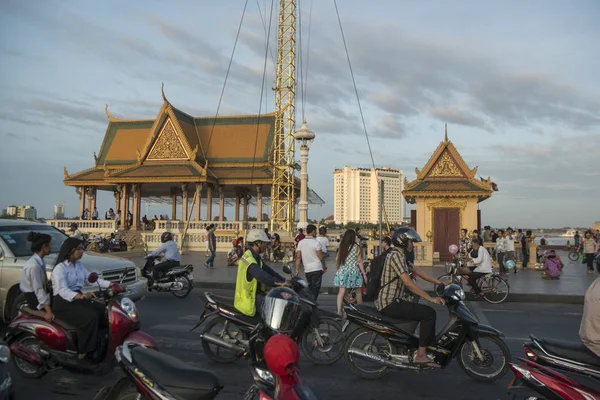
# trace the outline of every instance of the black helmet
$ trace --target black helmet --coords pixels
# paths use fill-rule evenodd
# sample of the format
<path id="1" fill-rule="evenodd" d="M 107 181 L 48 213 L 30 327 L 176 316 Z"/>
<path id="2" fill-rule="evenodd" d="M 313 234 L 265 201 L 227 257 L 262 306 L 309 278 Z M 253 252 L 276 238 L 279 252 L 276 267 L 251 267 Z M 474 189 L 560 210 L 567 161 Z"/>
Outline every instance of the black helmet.
<path id="1" fill-rule="evenodd" d="M 276 333 L 285 334 L 291 334 L 296 327 L 302 313 L 302 308 L 299 296 L 291 289 L 284 287 L 278 287 L 270 290 L 265 297 L 261 312 L 263 322 Z"/>
<path id="2" fill-rule="evenodd" d="M 171 233 L 167 231 L 168 232 L 163 232 L 161 235 L 161 242 L 164 243 L 169 242 L 167 241 L 173 240 L 173 237 Z"/>
<path id="3" fill-rule="evenodd" d="M 418 233 L 413 229 L 409 227 L 402 227 L 397 229 L 393 232 L 392 239 L 394 246 L 406 247 L 408 245 L 408 241 L 411 240 L 414 242 L 420 242 L 422 241 Z"/>

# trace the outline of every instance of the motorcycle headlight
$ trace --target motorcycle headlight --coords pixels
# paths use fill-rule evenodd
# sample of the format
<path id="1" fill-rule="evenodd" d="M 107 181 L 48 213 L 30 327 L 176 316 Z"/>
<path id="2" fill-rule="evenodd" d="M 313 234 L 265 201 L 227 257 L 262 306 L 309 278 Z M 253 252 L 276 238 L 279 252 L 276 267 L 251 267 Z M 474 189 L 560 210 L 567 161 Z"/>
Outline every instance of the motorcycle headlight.
<path id="1" fill-rule="evenodd" d="M 10 356 L 10 350 L 8 346 L 4 345 L 0 345 L 0 362 L 6 364 L 9 362 Z"/>
<path id="2" fill-rule="evenodd" d="M 466 296 L 463 289 L 459 289 L 457 290 L 456 290 L 452 297 L 456 300 L 459 301 L 464 301 L 466 298 Z"/>
<path id="3" fill-rule="evenodd" d="M 130 318 L 135 320 L 138 317 L 137 312 L 137 308 L 135 304 L 132 300 L 127 297 L 123 297 L 120 302 L 120 305 L 123 310 L 128 316 Z"/>
<path id="4" fill-rule="evenodd" d="M 274 377 L 270 371 L 255 367 L 256 374 L 257 374 L 259 378 L 270 384 L 275 385 L 275 381 Z"/>

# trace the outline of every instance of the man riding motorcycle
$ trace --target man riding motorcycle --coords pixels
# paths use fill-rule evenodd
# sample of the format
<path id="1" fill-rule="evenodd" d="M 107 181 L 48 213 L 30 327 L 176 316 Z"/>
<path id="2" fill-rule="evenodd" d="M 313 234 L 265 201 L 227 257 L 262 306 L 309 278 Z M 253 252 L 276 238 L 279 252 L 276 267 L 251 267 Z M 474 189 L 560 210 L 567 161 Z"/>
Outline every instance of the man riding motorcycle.
<path id="1" fill-rule="evenodd" d="M 163 244 L 157 249 L 151 253 L 145 258 L 149 259 L 154 258 L 164 253 L 164 261 L 153 266 L 153 275 L 154 281 L 162 276 L 169 270 L 180 265 L 180 254 L 179 249 L 170 232 L 164 232 L 161 236 L 161 241 Z"/>
<path id="2" fill-rule="evenodd" d="M 407 247 L 414 242 L 422 242 L 417 232 L 410 228 L 398 228 L 392 235 L 393 248 L 386 258 L 381 277 L 381 288 L 375 303 L 377 310 L 386 316 L 393 318 L 420 321 L 419 345 L 415 359 L 415 363 L 430 366 L 439 366 L 431 362 L 426 352 L 427 347 L 435 340 L 435 329 L 436 313 L 431 307 L 420 304 L 415 300 L 415 295 L 435 304 L 444 305 L 444 300 L 439 297 L 431 297 L 412 280 L 410 276 L 413 272 L 424 280 L 436 284 L 441 284 L 439 280 L 422 270 L 406 262 Z"/>
<path id="3" fill-rule="evenodd" d="M 267 287 L 282 286 L 288 285 L 285 279 L 263 262 L 260 255 L 264 253 L 269 242 L 269 238 L 263 230 L 257 229 L 253 229 L 248 232 L 246 240 L 248 248 L 238 262 L 238 268 L 234 301 L 235 308 L 242 313 L 248 316 L 254 316 L 263 303 Z"/>

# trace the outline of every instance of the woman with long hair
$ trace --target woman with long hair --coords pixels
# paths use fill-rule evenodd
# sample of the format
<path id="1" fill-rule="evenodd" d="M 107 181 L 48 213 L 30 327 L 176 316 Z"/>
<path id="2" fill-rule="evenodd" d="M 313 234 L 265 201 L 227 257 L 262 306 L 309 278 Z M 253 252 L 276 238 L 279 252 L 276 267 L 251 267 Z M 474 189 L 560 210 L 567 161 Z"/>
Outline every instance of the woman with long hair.
<path id="1" fill-rule="evenodd" d="M 44 318 L 49 322 L 53 321 L 55 317 L 52 311 L 51 306 L 46 269 L 46 265 L 43 259 L 46 255 L 50 254 L 52 245 L 52 236 L 36 232 L 29 232 L 27 239 L 31 244 L 31 250 L 34 254 L 25 264 L 22 270 L 20 284 L 20 289 L 24 294 L 30 313 Z"/>
<path id="2" fill-rule="evenodd" d="M 337 271 L 334 278 L 334 286 L 339 287 L 337 299 L 337 311 L 340 316 L 343 316 L 342 309 L 343 300 L 346 289 L 357 288 L 361 288 L 363 284 L 363 279 L 366 284 L 367 278 L 359 248 L 356 242 L 356 231 L 349 229 L 344 234 L 338 249 L 336 260 Z M 362 294 L 360 290 L 356 290 L 356 299 L 358 304 L 362 304 Z"/>

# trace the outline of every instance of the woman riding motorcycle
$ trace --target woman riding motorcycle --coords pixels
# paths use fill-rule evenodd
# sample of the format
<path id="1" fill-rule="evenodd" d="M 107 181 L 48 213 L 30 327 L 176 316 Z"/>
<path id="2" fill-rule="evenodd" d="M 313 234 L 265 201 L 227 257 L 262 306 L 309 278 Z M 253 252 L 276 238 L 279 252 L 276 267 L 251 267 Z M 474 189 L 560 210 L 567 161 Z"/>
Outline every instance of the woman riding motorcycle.
<path id="1" fill-rule="evenodd" d="M 44 318 L 49 322 L 53 321 L 55 317 L 52 311 L 50 303 L 50 297 L 46 272 L 46 265 L 43 258 L 50 253 L 52 245 L 52 236 L 36 232 L 30 232 L 27 238 L 31 243 L 31 250 L 34 254 L 25 264 L 21 273 L 20 290 L 24 293 L 30 313 Z"/>
<path id="2" fill-rule="evenodd" d="M 61 247 L 57 261 L 52 273 L 52 282 L 54 294 L 53 303 L 53 310 L 57 318 L 77 328 L 77 342 L 79 359 L 83 360 L 87 354 L 95 350 L 98 344 L 98 331 L 101 322 L 104 322 L 104 315 L 105 307 L 101 304 L 91 301 L 95 297 L 94 293 L 82 294 L 81 290 L 88 281 L 89 272 L 83 266 L 80 261 L 84 251 L 83 241 L 73 238 L 67 238 Z M 97 283 L 103 288 L 108 288 L 112 283 L 98 278 Z"/>

